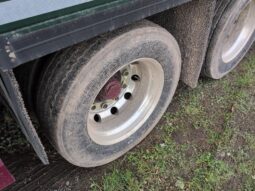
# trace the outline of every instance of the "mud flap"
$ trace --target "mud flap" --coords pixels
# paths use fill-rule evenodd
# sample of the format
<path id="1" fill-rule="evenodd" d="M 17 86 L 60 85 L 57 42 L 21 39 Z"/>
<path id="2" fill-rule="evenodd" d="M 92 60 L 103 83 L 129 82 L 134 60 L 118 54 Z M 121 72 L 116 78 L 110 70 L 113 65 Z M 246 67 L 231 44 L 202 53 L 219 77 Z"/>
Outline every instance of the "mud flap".
<path id="1" fill-rule="evenodd" d="M 5 100 L 10 108 L 14 116 L 19 124 L 22 131 L 30 143 L 41 160 L 44 164 L 49 164 L 48 158 L 43 145 L 42 144 L 40 139 L 34 127 L 25 107 L 24 103 L 19 87 L 18 83 L 12 70 L 6 71 L 1 71 L 0 69 L 0 85 L 1 91 Z"/>
<path id="2" fill-rule="evenodd" d="M 184 83 L 193 88 L 197 86 L 202 67 L 203 66 L 207 49 L 213 20 L 216 6 L 216 0 L 197 0 L 169 10 L 159 14 L 151 18 L 152 21 L 162 26 L 168 30 L 177 40 L 181 49 L 182 54 L 183 64 L 181 79 Z"/>

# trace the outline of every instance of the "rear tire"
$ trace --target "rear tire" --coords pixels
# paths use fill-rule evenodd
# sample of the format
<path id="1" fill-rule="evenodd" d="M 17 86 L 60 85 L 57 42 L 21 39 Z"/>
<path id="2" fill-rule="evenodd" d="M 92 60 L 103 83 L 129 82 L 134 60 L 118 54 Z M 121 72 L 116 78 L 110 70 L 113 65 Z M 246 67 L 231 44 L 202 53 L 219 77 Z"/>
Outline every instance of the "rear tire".
<path id="1" fill-rule="evenodd" d="M 103 165 L 116 159 L 124 154 L 144 139 L 157 123 L 167 108 L 174 94 L 179 80 L 181 69 L 181 60 L 180 51 L 177 42 L 167 31 L 152 23 L 145 21 L 122 29 L 110 34 L 103 35 L 99 37 L 67 49 L 55 55 L 43 75 L 37 95 L 37 113 L 42 124 L 47 131 L 50 139 L 53 144 L 62 156 L 72 164 L 83 167 L 93 167 Z M 137 85 L 138 88 L 134 89 L 132 100 L 125 103 L 122 110 L 111 110 L 113 115 L 104 120 L 92 113 L 95 117 L 91 119 L 91 113 L 95 110 L 99 93 L 108 81 L 124 68 L 131 64 L 135 64 L 129 67 L 143 68 L 140 72 L 140 78 L 132 75 L 133 81 L 140 80 L 139 84 L 148 84 L 146 85 Z M 146 86 L 150 87 L 159 93 L 154 93 L 153 101 L 143 102 L 146 97 L 153 95 L 153 91 L 147 95 L 142 92 L 143 89 L 150 92 Z M 130 123 L 130 126 L 126 125 L 125 129 L 117 128 L 121 125 L 117 118 L 122 118 L 124 124 Z M 110 138 L 110 134 L 115 131 L 120 131 L 114 135 Z M 128 118 L 137 119 L 134 124 Z M 138 107 L 140 103 L 139 100 L 144 103 Z M 126 95 L 125 99 L 131 98 Z M 142 79 L 148 76 L 147 80 Z M 148 57 L 148 61 L 143 59 Z M 98 112 L 102 112 L 102 108 Z M 136 97 L 136 94 L 141 96 Z M 111 121 L 114 121 L 111 126 Z"/>
<path id="2" fill-rule="evenodd" d="M 234 0 L 229 3 L 220 19 L 217 16 L 221 14 L 216 13 L 216 15 L 217 19 L 213 19 L 216 23 L 209 46 L 205 65 L 204 70 L 204 74 L 209 77 L 213 79 L 220 79 L 226 75 L 236 67 L 243 58 L 253 43 L 255 38 L 255 0 Z M 220 12 L 223 10 L 219 9 L 217 10 Z"/>

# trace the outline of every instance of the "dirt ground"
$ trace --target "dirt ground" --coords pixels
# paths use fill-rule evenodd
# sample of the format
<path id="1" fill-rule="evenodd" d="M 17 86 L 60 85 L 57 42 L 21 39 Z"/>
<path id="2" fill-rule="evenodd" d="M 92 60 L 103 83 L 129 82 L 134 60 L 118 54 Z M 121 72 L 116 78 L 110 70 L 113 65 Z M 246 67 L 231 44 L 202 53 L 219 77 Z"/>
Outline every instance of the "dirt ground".
<path id="1" fill-rule="evenodd" d="M 207 79 L 200 79 L 198 88 L 192 90 L 181 83 L 174 99 L 168 110 L 153 132 L 137 147 L 120 159 L 108 165 L 99 168 L 85 169 L 73 166 L 60 157 L 50 145 L 42 132 L 40 135 L 46 145 L 51 164 L 47 166 L 42 165 L 18 128 L 15 122 L 2 105 L 0 111 L 0 156 L 16 178 L 17 182 L 6 190 L 11 191 L 23 190 L 32 191 L 47 191 L 105 190 L 109 191 L 134 190 L 140 191 L 148 190 L 255 190 L 255 68 L 255 46 L 235 71 L 225 78 L 219 81 L 215 81 Z"/>

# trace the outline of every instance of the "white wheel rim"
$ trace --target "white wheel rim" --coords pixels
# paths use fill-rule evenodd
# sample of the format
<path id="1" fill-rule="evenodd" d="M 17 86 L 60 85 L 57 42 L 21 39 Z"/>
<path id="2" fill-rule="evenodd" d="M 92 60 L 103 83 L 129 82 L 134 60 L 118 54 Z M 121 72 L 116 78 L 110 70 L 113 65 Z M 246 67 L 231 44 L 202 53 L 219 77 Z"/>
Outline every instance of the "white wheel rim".
<path id="1" fill-rule="evenodd" d="M 120 142 L 128 138 L 140 128 L 142 127 L 145 122 L 153 112 L 157 105 L 161 97 L 164 85 L 164 72 L 162 67 L 156 60 L 149 58 L 143 58 L 132 61 L 134 62 L 128 64 L 120 70 L 122 88 L 121 92 L 117 98 L 113 100 L 109 100 L 97 101 L 95 98 L 95 101 L 91 107 L 89 114 L 87 127 L 90 138 L 96 143 L 100 145 L 112 145 Z"/>
<path id="2" fill-rule="evenodd" d="M 243 10 L 233 26 L 234 27 L 228 30 L 231 31 L 227 34 L 227 38 L 222 50 L 222 58 L 224 63 L 229 63 L 238 57 L 249 41 L 254 33 L 255 29 L 255 0 L 252 0 L 244 10 Z"/>

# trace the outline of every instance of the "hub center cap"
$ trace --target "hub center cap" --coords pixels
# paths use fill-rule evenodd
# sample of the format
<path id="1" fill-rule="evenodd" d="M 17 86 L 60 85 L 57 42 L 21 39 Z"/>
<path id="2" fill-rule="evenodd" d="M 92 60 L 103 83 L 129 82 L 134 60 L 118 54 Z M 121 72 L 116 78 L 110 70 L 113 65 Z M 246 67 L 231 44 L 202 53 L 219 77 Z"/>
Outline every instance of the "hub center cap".
<path id="1" fill-rule="evenodd" d="M 114 77 L 111 78 L 103 88 L 102 90 L 99 94 L 100 101 L 101 100 L 113 100 L 117 98 L 121 92 L 121 83 L 118 78 L 114 76 Z"/>

